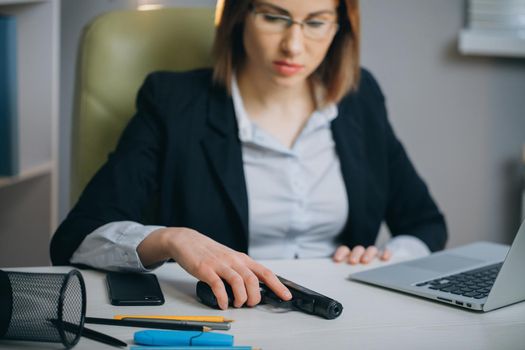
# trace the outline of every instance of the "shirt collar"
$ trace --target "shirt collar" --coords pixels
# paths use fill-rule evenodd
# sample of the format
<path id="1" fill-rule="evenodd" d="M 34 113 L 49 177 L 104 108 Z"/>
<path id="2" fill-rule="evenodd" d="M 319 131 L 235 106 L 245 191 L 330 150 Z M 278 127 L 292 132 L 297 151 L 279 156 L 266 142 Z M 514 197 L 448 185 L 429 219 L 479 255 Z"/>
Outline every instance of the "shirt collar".
<path id="1" fill-rule="evenodd" d="M 235 74 L 232 74 L 232 96 L 234 107 L 235 115 L 237 120 L 238 128 L 238 135 L 239 139 L 243 142 L 248 142 L 253 140 L 253 129 L 254 125 L 252 123 L 249 119 L 243 103 L 242 97 L 240 93 Z"/>
<path id="2" fill-rule="evenodd" d="M 232 89 L 232 96 L 235 114 L 238 126 L 238 137 L 243 142 L 248 142 L 253 141 L 254 135 L 254 129 L 255 125 L 251 122 L 245 109 L 244 105 L 235 74 L 233 74 L 231 83 Z M 332 102 L 314 111 L 305 127 L 304 131 L 308 131 L 324 125 L 327 125 L 337 117 L 338 113 L 337 105 Z"/>

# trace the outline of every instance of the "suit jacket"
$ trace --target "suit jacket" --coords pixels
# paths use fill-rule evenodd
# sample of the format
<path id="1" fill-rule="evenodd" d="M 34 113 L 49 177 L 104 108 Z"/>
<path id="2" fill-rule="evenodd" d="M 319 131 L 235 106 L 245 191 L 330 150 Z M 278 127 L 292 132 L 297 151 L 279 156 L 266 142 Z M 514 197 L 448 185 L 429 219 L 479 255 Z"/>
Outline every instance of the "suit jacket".
<path id="1" fill-rule="evenodd" d="M 51 245 L 52 264 L 66 264 L 85 236 L 106 223 L 117 221 L 135 221 L 140 223 L 192 228 L 231 248 L 245 252 L 248 248 L 248 204 L 241 150 L 232 98 L 223 87 L 213 83 L 211 70 L 204 69 L 184 73 L 158 72 L 148 76 L 137 97 L 137 111 L 124 131 L 116 149 L 88 185 L 75 206 L 55 233 Z M 331 126 L 349 201 L 348 222 L 338 237 L 338 241 L 351 247 L 360 244 L 365 246 L 374 244 L 382 221 L 385 220 L 393 235 L 406 234 L 420 238 L 434 251 L 443 248 L 447 237 L 444 219 L 430 195 L 426 185 L 418 175 L 387 119 L 384 97 L 377 83 L 369 72 L 363 69 L 358 90 L 347 95 L 338 105 L 339 114 Z"/>

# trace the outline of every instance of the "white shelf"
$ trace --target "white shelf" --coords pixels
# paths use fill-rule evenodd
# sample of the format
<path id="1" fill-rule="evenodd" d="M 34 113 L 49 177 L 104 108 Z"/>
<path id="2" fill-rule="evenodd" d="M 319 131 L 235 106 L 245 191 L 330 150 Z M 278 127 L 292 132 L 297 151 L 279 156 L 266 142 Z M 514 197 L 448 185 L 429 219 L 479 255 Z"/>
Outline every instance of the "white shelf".
<path id="1" fill-rule="evenodd" d="M 52 163 L 44 164 L 31 169 L 28 169 L 18 175 L 10 177 L 0 177 L 0 188 L 9 186 L 17 184 L 34 178 L 42 175 L 51 174 L 54 167 Z"/>
<path id="2" fill-rule="evenodd" d="M 525 35 L 521 35 L 510 32 L 502 31 L 480 30 L 464 29 L 466 30 L 461 31 L 459 38 L 459 50 L 462 54 L 471 55 L 499 56 L 506 57 L 521 57 L 525 58 Z"/>

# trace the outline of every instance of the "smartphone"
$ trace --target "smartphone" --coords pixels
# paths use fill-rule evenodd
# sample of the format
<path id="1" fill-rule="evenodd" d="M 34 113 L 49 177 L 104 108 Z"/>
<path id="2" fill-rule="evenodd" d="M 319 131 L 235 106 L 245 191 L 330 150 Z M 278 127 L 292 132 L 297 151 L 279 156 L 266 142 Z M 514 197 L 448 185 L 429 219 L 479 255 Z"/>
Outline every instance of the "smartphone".
<path id="1" fill-rule="evenodd" d="M 154 274 L 146 273 L 133 273 L 109 272 L 106 277 L 110 302 L 114 305 L 123 306 L 158 305 L 164 304 L 164 297 L 156 276 Z"/>

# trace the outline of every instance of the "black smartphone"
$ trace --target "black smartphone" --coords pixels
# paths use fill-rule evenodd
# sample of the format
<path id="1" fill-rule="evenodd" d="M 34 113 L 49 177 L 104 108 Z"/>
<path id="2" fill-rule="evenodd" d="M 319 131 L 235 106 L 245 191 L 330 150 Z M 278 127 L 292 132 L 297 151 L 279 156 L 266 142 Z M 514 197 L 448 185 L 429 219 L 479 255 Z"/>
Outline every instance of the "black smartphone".
<path id="1" fill-rule="evenodd" d="M 111 304 L 121 306 L 157 305 L 161 305 L 164 304 L 164 297 L 156 276 L 154 274 L 146 273 L 133 273 L 109 272 L 106 276 L 109 296 Z"/>

